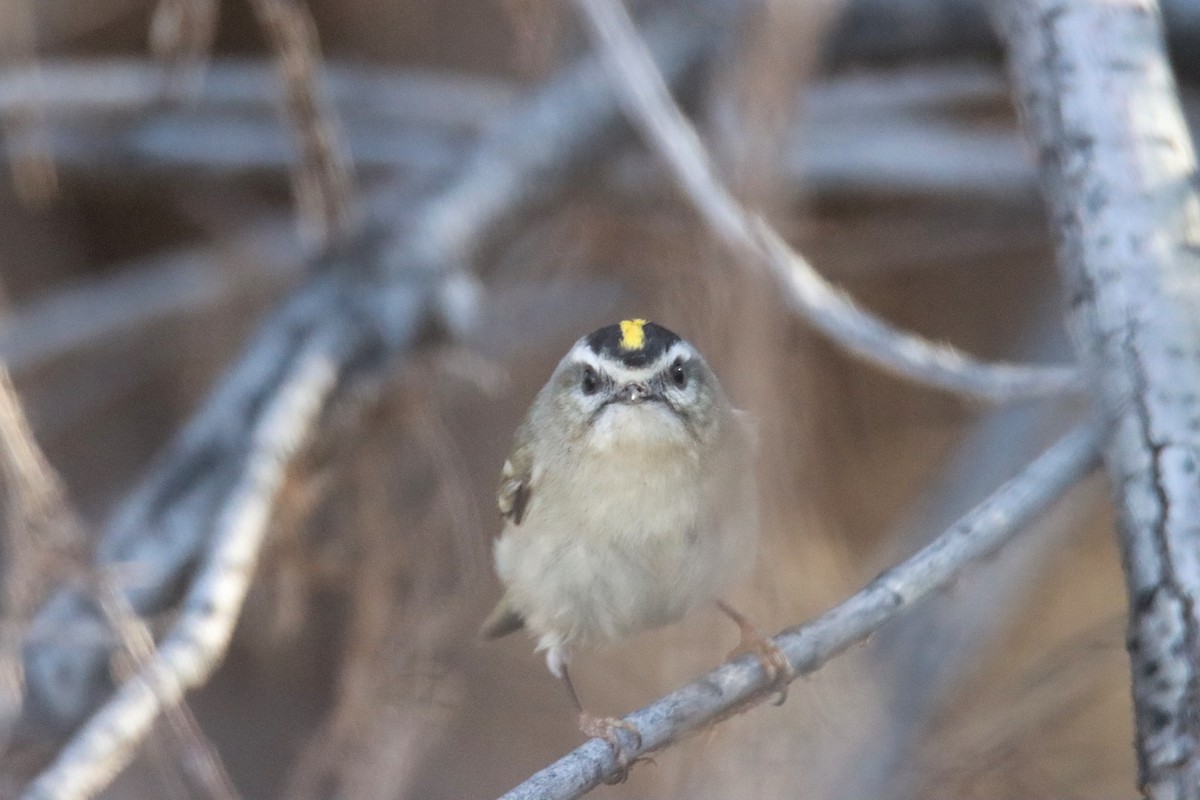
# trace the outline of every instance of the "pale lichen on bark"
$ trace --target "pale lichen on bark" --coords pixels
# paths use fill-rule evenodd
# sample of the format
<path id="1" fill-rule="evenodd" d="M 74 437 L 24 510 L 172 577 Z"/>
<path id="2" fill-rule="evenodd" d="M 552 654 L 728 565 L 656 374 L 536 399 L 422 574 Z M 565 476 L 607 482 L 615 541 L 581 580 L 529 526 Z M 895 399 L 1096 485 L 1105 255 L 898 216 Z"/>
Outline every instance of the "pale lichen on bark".
<path id="1" fill-rule="evenodd" d="M 1078 350 L 1104 408 L 1114 423 L 1105 455 L 1120 511 L 1120 536 L 1129 596 L 1128 648 L 1131 662 L 1141 788 L 1153 798 L 1200 797 L 1200 674 L 1200 617 L 1195 606 L 1200 589 L 1200 403 L 1200 215 L 1196 161 L 1164 49 L 1160 9 L 1153 0 L 1014 0 L 995 4 L 1008 49 L 1015 89 L 1029 134 L 1035 142 L 1069 297 L 1068 317 Z"/>

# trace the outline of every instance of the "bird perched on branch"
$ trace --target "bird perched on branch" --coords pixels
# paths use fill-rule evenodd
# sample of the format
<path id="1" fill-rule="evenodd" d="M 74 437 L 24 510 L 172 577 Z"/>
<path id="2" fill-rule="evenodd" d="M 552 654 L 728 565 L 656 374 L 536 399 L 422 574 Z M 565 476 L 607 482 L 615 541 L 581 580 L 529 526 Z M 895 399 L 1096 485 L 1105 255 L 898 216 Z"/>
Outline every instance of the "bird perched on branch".
<path id="1" fill-rule="evenodd" d="M 742 629 L 742 649 L 756 652 L 768 673 L 784 687 L 792 675 L 786 656 L 748 620 L 718 598 L 752 564 L 758 536 L 752 433 L 743 413 L 733 408 L 699 351 L 665 327 L 636 318 L 598 329 L 579 340 L 559 363 L 517 431 L 510 455 L 503 467 L 498 503 L 506 523 L 495 545 L 495 564 L 506 592 L 480 632 L 491 639 L 525 628 L 537 638 L 551 672 L 563 681 L 580 716 L 581 731 L 608 740 L 622 769 L 630 762 L 617 731 L 628 733 L 635 749 L 641 748 L 640 733 L 624 720 L 596 717 L 583 710 L 567 669 L 575 649 L 601 646 L 677 620 L 702 604 L 715 603 Z"/>

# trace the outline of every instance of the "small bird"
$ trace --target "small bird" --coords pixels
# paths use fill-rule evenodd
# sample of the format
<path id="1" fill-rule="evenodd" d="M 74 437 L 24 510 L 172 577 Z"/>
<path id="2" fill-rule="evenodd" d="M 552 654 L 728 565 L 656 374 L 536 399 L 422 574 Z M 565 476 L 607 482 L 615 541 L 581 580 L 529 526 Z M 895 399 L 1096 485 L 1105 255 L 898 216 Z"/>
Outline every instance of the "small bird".
<path id="1" fill-rule="evenodd" d="M 784 687 L 792 672 L 786 658 L 750 621 L 718 598 L 752 564 L 758 537 L 752 430 L 743 413 L 733 408 L 712 371 L 694 347 L 663 326 L 637 318 L 600 328 L 577 341 L 557 366 L 517 430 L 511 452 L 503 467 L 498 502 L 505 525 L 494 546 L 495 566 L 506 592 L 481 629 L 484 638 L 496 638 L 524 628 L 536 636 L 550 671 L 565 683 L 585 735 L 606 738 L 624 770 L 630 763 L 617 731 L 625 730 L 640 749 L 640 732 L 624 720 L 596 717 L 583 710 L 567 668 L 576 649 L 601 646 L 677 620 L 699 606 L 713 602 L 741 627 L 743 651 L 755 651 L 769 675 Z"/>

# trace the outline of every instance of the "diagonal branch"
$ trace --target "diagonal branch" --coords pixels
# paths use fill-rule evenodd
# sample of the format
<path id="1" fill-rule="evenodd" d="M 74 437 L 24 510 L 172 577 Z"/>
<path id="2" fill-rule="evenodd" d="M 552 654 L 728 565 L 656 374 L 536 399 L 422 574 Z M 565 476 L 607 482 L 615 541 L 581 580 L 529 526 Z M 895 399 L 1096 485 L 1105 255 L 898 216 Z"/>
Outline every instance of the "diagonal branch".
<path id="1" fill-rule="evenodd" d="M 359 224 L 361 212 L 352 161 L 341 124 L 326 95 L 317 32 L 310 13 L 298 0 L 252 0 L 252 6 L 274 49 L 278 69 L 282 79 L 284 104 L 300 154 L 293 175 L 294 194 L 302 231 L 320 247 L 346 240 Z"/>
<path id="2" fill-rule="evenodd" d="M 216 31 L 219 8 L 218 0 L 159 0 L 153 12 L 149 30 L 150 51 L 158 58 L 166 72 L 166 88 L 169 95 L 183 95 L 196 91 L 201 83 Z"/>
<path id="3" fill-rule="evenodd" d="M 30 0 L 0 0 L 0 50 L 0 72 L 12 72 L 21 86 L 24 103 L 0 115 L 0 128 L 7 143 L 14 187 L 20 200 L 36 206 L 51 202 L 57 191 L 58 179 L 53 158 L 47 147 L 47 134 L 41 97 L 43 85 L 36 53 L 34 14 L 35 4 Z"/>
<path id="4" fill-rule="evenodd" d="M 841 763 L 825 800 L 857 800 L 872 797 L 913 800 L 920 796 L 922 746 L 953 699 L 958 697 L 968 675 L 983 666 L 1000 634 L 1013 624 L 1016 609 L 1059 563 L 1052 555 L 1062 550 L 1085 509 L 1092 509 L 1095 492 L 1078 491 L 1036 527 L 1036 534 L 1021 538 L 955 585 L 955 592 L 929 597 L 863 645 L 868 673 L 861 679 L 874 689 L 864 695 L 857 715 L 843 727 L 843 737 L 853 742 L 851 754 L 871 753 L 869 758 L 852 757 Z M 883 563 L 890 563 L 902 552 L 927 543 L 928 537 L 961 515 L 965 500 L 982 495 L 1017 470 L 1042 446 L 1048 431 L 1059 430 L 1072 412 L 1064 402 L 1002 406 L 980 415 L 945 458 L 896 531 L 884 536 Z M 1062 323 L 1058 303 L 1052 299 L 1039 303 L 1035 325 L 1025 332 L 1019 348 L 1022 357 L 1047 357 L 1060 351 L 1057 333 Z"/>
<path id="5" fill-rule="evenodd" d="M 7 534 L 0 543 L 4 557 L 0 577 L 0 753 L 4 750 L 19 720 L 23 699 L 21 656 L 22 636 L 54 576 L 65 572 L 62 562 L 82 552 L 84 543 L 81 528 L 69 504 L 61 481 L 37 445 L 5 364 L 0 361 L 0 495 L 3 499 L 4 515 L 0 530 Z"/>
<path id="6" fill-rule="evenodd" d="M 0 678 L 8 685 L 14 674 L 19 678 L 21 630 L 48 587 L 69 576 L 90 588 L 122 647 L 121 659 L 137 666 L 154 657 L 154 642 L 147 625 L 133 613 L 119 589 L 114 575 L 104 572 L 90 576 L 81 559 L 86 550 L 84 526 L 71 504 L 61 480 L 40 449 L 32 433 L 5 365 L 0 361 L 0 473 L 8 514 L 7 569 L 3 577 L 5 591 L 0 601 Z M 173 708 L 170 720 L 182 771 L 197 778 L 213 799 L 232 800 L 237 796 L 216 752 L 185 704 Z M 0 691 L 18 691 L 15 705 L 9 696 L 0 696 L 0 751 L 12 727 L 4 712 L 19 706 L 19 680 L 15 686 L 0 685 Z"/>
<path id="7" fill-rule="evenodd" d="M 945 344 L 937 344 L 892 326 L 856 306 L 851 298 L 827 282 L 764 221 L 742 207 L 718 178 L 697 133 L 674 102 L 661 75 L 655 67 L 621 0 L 575 0 L 597 49 L 601 52 L 628 115 L 672 170 L 678 185 L 715 234 L 748 263 L 764 266 L 779 283 L 793 309 L 818 330 L 857 357 L 901 377 L 970 396 L 996 402 L 1057 394 L 1082 388 L 1076 370 L 1066 367 L 1035 367 L 981 362 Z"/>
<path id="8" fill-rule="evenodd" d="M 1077 351 L 1115 428 L 1104 454 L 1118 502 L 1121 544 L 1130 608 L 1128 641 L 1137 732 L 1140 789 L 1151 799 L 1200 797 L 1200 561 L 1197 557 L 1197 513 L 1200 508 L 1200 404 L 1196 398 L 1200 380 L 1200 280 L 1200 197 L 1197 162 L 1164 49 L 1160 11 L 1155 0 L 1000 0 L 995 6 L 1026 131 L 1036 146 L 1043 185 L 1058 240 L 1058 263 L 1070 296 L 1068 316 Z"/>
<path id="9" fill-rule="evenodd" d="M 798 675 L 809 674 L 924 597 L 949 585 L 964 568 L 1000 549 L 1098 462 L 1101 431 L 1097 425 L 1086 424 L 1068 434 L 919 552 L 882 574 L 858 593 L 810 623 L 787 630 L 774 638 Z M 625 718 L 641 733 L 641 747 L 629 755 L 639 755 L 665 748 L 688 733 L 706 727 L 763 701 L 773 688 L 758 661 L 750 656 L 728 663 Z M 562 800 L 578 797 L 620 772 L 610 745 L 594 738 L 504 795 L 502 800 Z"/>
<path id="10" fill-rule="evenodd" d="M 345 356 L 337 351 L 347 343 L 330 333 L 318 336 L 296 355 L 287 379 L 278 387 L 253 432 L 253 454 L 217 521 L 211 554 L 193 582 L 181 614 L 155 652 L 119 690 L 113 698 L 89 720 L 58 757 L 54 765 L 31 784 L 23 795 L 26 800 L 89 797 L 104 786 L 126 765 L 161 711 L 177 707 L 187 690 L 203 683 L 218 662 L 209 655 L 225 651 L 254 571 L 267 520 L 293 457 L 307 444 L 339 376 L 335 365 Z"/>

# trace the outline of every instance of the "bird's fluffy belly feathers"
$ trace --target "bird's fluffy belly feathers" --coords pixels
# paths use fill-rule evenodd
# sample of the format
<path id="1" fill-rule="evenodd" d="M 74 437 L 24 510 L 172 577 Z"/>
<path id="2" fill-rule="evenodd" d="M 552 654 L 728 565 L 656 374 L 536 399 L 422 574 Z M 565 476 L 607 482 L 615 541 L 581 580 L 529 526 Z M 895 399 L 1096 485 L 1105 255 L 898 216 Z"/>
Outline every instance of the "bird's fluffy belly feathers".
<path id="1" fill-rule="evenodd" d="M 619 437 L 594 439 L 587 447 L 606 450 L 601 458 L 594 452 L 541 475 L 525 518 L 519 527 L 510 525 L 496 543 L 496 564 L 511 606 L 523 615 L 528 628 L 540 636 L 539 648 L 578 644 L 586 646 L 605 643 L 678 619 L 697 604 L 713 599 L 753 556 L 753 521 L 730 509 L 745 510 L 754 501 L 730 495 L 749 484 L 735 476 L 718 487 L 699 480 L 699 464 L 682 453 L 677 442 Z"/>

